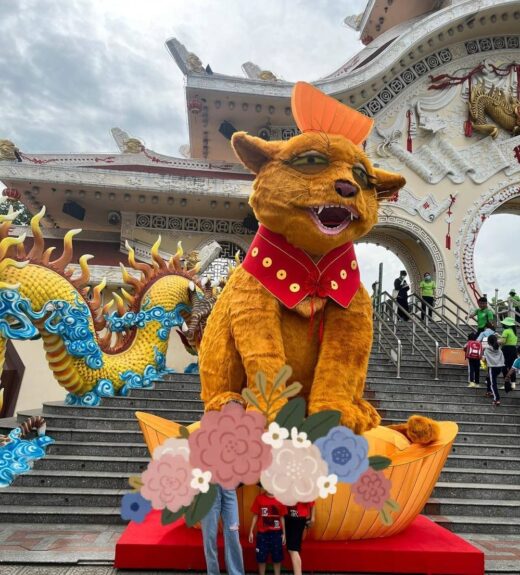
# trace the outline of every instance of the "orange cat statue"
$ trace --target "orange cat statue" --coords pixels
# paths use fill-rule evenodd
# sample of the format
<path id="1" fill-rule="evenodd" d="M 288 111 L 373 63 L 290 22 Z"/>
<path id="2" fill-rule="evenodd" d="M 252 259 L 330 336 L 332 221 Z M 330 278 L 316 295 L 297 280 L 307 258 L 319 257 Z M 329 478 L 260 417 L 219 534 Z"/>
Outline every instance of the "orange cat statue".
<path id="1" fill-rule="evenodd" d="M 404 177 L 374 167 L 361 147 L 374 121 L 304 83 L 296 83 L 292 97 L 292 111 L 301 134 L 286 141 L 268 141 L 240 132 L 233 134 L 232 145 L 241 162 L 256 175 L 249 201 L 260 226 L 242 265 L 233 273 L 209 317 L 199 353 L 202 396 L 206 410 L 219 409 L 230 401 L 244 402 L 240 391 L 248 385 L 261 407 L 265 401 L 255 386 L 255 374 L 263 371 L 269 386 L 286 363 L 293 368 L 292 380 L 302 383 L 301 395 L 306 399 L 310 414 L 329 409 L 341 411 L 341 423 L 360 434 L 378 426 L 380 417 L 375 408 L 362 398 L 372 342 L 372 309 L 370 297 L 361 283 L 353 242 L 367 234 L 377 222 L 379 201 L 392 196 L 406 183 Z M 417 417 L 397 429 L 421 444 L 436 438 L 436 423 Z M 287 400 L 280 398 L 278 408 Z"/>

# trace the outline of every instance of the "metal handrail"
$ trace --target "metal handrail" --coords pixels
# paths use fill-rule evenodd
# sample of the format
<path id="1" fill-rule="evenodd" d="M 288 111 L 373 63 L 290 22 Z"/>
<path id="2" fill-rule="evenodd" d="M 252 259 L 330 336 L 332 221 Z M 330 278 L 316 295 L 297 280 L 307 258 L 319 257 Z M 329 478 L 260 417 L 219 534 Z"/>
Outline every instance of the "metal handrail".
<path id="1" fill-rule="evenodd" d="M 401 378 L 402 343 L 400 339 L 392 330 L 384 320 L 382 316 L 374 308 L 373 313 L 374 317 L 377 321 L 376 327 L 377 331 L 378 350 L 384 352 L 396 366 L 397 371 L 396 378 Z M 392 343 L 390 339 L 383 332 L 383 327 L 387 329 L 396 342 L 396 357 L 395 360 L 391 353 L 392 349 L 390 347 Z M 380 343 L 383 338 L 387 346 L 383 347 Z"/>
<path id="2" fill-rule="evenodd" d="M 446 294 L 442 294 L 438 299 L 441 303 L 440 307 L 441 309 L 441 314 L 445 319 L 447 315 L 443 312 L 446 310 L 456 317 L 456 324 L 458 325 L 461 323 L 469 327 L 466 320 L 468 315 L 469 310 L 459 305 L 459 304 Z M 446 305 L 446 301 L 452 304 L 455 308 L 455 312 Z"/>
<path id="3" fill-rule="evenodd" d="M 434 379 L 438 381 L 439 357 L 439 342 L 430 334 L 421 321 L 420 321 L 413 315 L 399 304 L 396 299 L 392 297 L 389 293 L 385 291 L 382 294 L 381 310 L 392 310 L 392 316 L 391 320 L 394 325 L 394 334 L 397 330 L 397 314 L 394 310 L 399 310 L 409 318 L 411 324 L 406 326 L 412 333 L 411 341 L 412 355 L 416 349 L 427 362 L 434 370 Z M 419 328 L 427 338 L 431 340 L 435 348 L 434 362 L 432 363 L 415 343 L 415 336 L 417 328 Z M 388 303 L 392 303 L 389 308 Z"/>
<path id="4" fill-rule="evenodd" d="M 449 319 L 439 313 L 436 308 L 424 301 L 419 294 L 414 293 L 408 297 L 412 298 L 412 304 L 418 309 L 413 315 L 417 316 L 420 312 L 422 315 L 422 309 L 423 303 L 426 307 L 425 316 L 426 324 L 427 326 L 430 318 L 428 313 L 431 309 L 433 315 L 441 319 L 442 321 L 435 324 L 446 336 L 446 345 L 450 346 L 450 338 L 457 346 L 461 344 L 457 339 L 450 334 L 450 328 L 456 332 L 463 340 L 465 342 L 467 338 L 467 333 Z"/>

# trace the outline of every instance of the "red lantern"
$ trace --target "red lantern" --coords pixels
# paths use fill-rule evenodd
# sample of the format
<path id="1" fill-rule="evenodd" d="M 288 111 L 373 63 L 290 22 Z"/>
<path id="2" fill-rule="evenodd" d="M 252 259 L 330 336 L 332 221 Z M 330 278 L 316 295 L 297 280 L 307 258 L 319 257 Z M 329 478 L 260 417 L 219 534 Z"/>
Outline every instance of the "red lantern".
<path id="1" fill-rule="evenodd" d="M 5 188 L 2 192 L 3 196 L 10 200 L 15 201 L 19 200 L 21 196 L 20 192 L 16 189 L 12 188 Z"/>
<path id="2" fill-rule="evenodd" d="M 202 110 L 203 104 L 199 97 L 195 95 L 195 97 L 189 99 L 187 103 L 188 111 L 191 113 L 195 115 L 199 114 Z"/>

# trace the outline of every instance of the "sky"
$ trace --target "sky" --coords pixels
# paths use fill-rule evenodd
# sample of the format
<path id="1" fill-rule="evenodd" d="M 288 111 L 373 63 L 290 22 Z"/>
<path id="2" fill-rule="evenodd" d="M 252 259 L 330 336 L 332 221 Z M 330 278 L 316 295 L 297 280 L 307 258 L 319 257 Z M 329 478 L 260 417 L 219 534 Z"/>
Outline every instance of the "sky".
<path id="1" fill-rule="evenodd" d="M 148 147 L 165 154 L 179 156 L 179 147 L 188 142 L 186 111 L 182 75 L 164 44 L 169 37 L 176 37 L 216 72 L 240 76 L 243 62 L 251 61 L 287 80 L 315 80 L 333 71 L 361 49 L 358 34 L 343 24 L 345 16 L 362 12 L 367 0 L 211 0 L 150 0 L 143 2 L 119 0 L 0 0 L 0 138 L 12 139 L 22 151 L 35 153 L 100 152 L 118 151 L 109 130 L 116 126 L 141 139 Z M 500 259 L 500 254 L 505 253 L 508 237 L 503 231 L 517 221 L 510 216 L 499 225 L 495 215 L 484 226 L 479 238 L 476 261 L 478 279 L 488 292 L 494 291 L 495 284 L 508 292 L 520 275 L 518 267 Z M 379 261 L 385 260 L 384 288 L 388 290 L 402 265 L 396 256 L 380 247 L 364 244 L 357 248 L 365 285 L 370 286 L 377 278 Z"/>

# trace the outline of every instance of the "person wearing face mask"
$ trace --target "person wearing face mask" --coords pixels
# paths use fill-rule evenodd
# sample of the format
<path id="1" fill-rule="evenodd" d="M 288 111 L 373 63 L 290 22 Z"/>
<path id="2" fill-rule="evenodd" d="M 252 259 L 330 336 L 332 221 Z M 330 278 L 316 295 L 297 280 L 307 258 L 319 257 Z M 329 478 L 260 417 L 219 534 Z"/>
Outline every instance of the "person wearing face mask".
<path id="1" fill-rule="evenodd" d="M 401 320 L 408 321 L 409 317 L 407 312 L 409 312 L 408 297 L 409 286 L 406 279 L 407 273 L 405 270 L 402 270 L 399 277 L 394 281 L 394 290 L 396 294 L 396 300 L 399 305 L 398 310 L 398 315 Z"/>
<path id="2" fill-rule="evenodd" d="M 435 297 L 436 284 L 429 272 L 424 273 L 424 279 L 419 283 L 420 291 L 422 302 L 422 307 L 421 318 L 424 322 L 426 316 L 426 312 L 427 304 L 432 307 L 428 307 L 428 314 L 431 320 L 433 311 L 432 308 L 434 304 Z"/>

